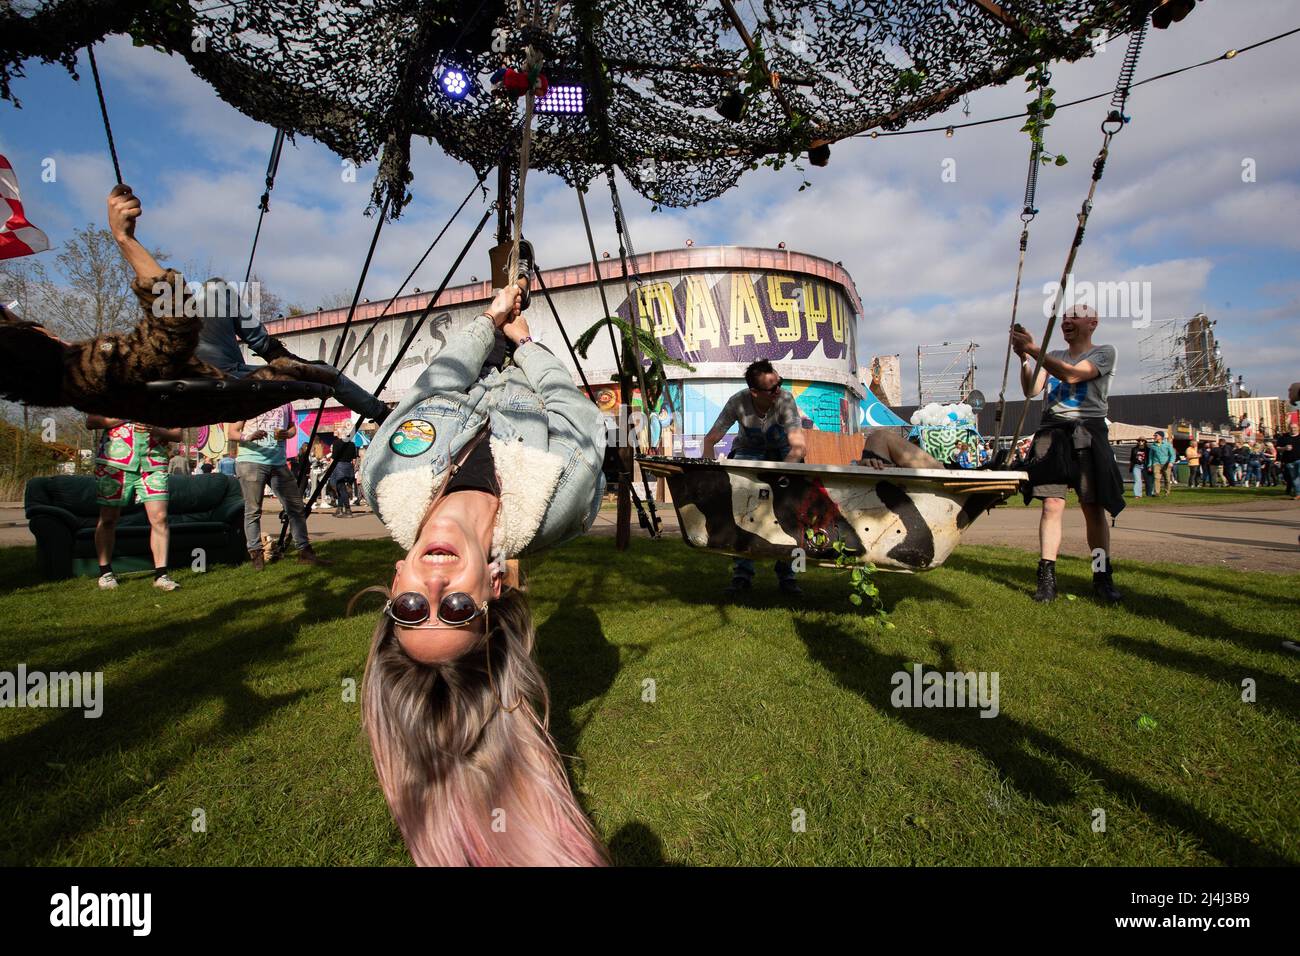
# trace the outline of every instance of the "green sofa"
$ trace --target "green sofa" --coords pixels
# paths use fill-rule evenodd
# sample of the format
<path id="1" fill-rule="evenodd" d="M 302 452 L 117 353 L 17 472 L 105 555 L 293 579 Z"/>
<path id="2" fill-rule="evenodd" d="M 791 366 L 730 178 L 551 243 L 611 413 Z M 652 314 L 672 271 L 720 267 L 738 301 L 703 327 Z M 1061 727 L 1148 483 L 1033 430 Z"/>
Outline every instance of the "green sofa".
<path id="1" fill-rule="evenodd" d="M 237 480 L 217 473 L 185 476 L 174 475 L 169 478 L 168 520 L 170 529 L 168 567 L 185 569 L 194 565 L 194 548 L 204 549 L 206 565 L 247 561 L 243 528 L 243 502 Z M 95 479 L 87 475 L 63 475 L 31 479 L 25 489 L 25 511 L 44 573 L 51 578 L 99 575 L 93 537 L 98 517 Z M 149 524 L 143 507 L 137 501 L 124 509 L 118 524 L 113 562 L 118 573 L 152 568 L 153 564 L 149 549 Z"/>

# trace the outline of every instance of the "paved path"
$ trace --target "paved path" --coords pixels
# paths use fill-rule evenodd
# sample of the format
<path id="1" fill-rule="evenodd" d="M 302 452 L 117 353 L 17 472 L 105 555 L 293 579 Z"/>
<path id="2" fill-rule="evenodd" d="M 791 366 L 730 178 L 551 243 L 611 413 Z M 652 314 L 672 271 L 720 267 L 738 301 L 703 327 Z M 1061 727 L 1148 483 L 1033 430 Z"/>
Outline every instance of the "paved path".
<path id="1" fill-rule="evenodd" d="M 1271 571 L 1300 571 L 1300 502 L 1280 500 L 1215 506 L 1149 506 L 1128 508 L 1121 513 L 1112 529 L 1112 549 L 1118 563 L 1126 559 Z M 1039 508 L 1026 508 L 1000 508 L 978 520 L 963 536 L 964 543 L 1003 545 L 1037 551 Z M 1066 512 L 1062 546 L 1063 553 L 1079 556 L 1088 554 L 1082 516 L 1075 508 Z"/>
<path id="2" fill-rule="evenodd" d="M 1284 572 L 1300 572 L 1300 502 L 1282 500 L 1211 506 L 1150 506 L 1127 508 L 1112 529 L 1112 550 L 1118 562 L 1127 559 Z M 1037 552 L 1039 509 L 1002 507 L 980 518 L 963 536 L 963 544 L 1002 545 Z M 1082 556 L 1088 553 L 1082 517 L 1076 507 L 1067 510 L 1061 550 L 1064 554 Z M 614 512 L 606 509 L 598 517 L 592 533 L 614 535 Z M 676 534 L 675 514 L 669 504 L 660 511 L 664 526 Z M 636 527 L 634 516 L 634 534 L 645 534 Z"/>
<path id="3" fill-rule="evenodd" d="M 1112 532 L 1112 548 L 1119 562 L 1128 559 L 1284 572 L 1300 571 L 1300 502 L 1281 500 L 1210 506 L 1150 506 L 1125 509 Z M 999 508 L 981 518 L 964 534 L 963 543 L 1001 545 L 1037 551 L 1038 508 Z M 379 538 L 385 534 L 379 520 L 363 509 L 352 519 L 334 518 L 330 512 L 316 512 L 308 524 L 314 541 Z M 19 503 L 0 503 L 0 546 L 33 544 Z M 1082 519 L 1076 508 L 1066 513 L 1062 553 L 1083 556 L 1087 551 Z M 614 534 L 614 511 L 608 508 L 598 516 L 592 533 L 609 537 Z M 279 530 L 278 503 L 268 499 L 263 528 L 271 533 Z M 676 536 L 677 524 L 670 504 L 659 508 L 665 529 Z M 634 522 L 633 535 L 645 535 Z"/>

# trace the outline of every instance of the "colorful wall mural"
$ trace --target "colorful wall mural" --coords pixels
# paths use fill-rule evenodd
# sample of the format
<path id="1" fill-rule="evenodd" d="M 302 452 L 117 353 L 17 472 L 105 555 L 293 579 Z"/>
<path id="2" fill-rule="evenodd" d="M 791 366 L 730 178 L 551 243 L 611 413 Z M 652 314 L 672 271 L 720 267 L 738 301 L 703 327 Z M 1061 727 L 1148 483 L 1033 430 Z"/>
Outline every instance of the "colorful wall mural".
<path id="1" fill-rule="evenodd" d="M 689 381 L 669 383 L 671 403 L 661 398 L 649 419 L 650 439 L 656 454 L 699 457 L 703 438 L 713 425 L 730 397 L 745 386 L 743 381 Z M 859 414 L 858 402 L 844 387 L 821 382 L 796 381 L 785 383 L 785 387 L 792 393 L 799 409 L 804 427 L 832 433 L 856 432 L 856 420 Z M 615 428 L 620 400 L 620 388 L 615 384 L 592 386 L 593 398 Z M 715 452 L 719 457 L 729 452 L 736 429 L 734 425 L 716 447 Z M 641 396 L 638 388 L 633 393 L 629 406 L 635 411 L 641 411 Z"/>
<path id="2" fill-rule="evenodd" d="M 644 420 L 649 432 L 648 437 L 650 453 L 670 456 L 681 454 L 680 423 L 683 419 L 682 412 L 682 384 L 677 382 L 670 382 L 651 413 Z M 590 394 L 600 410 L 607 416 L 611 436 L 617 427 L 617 419 L 621 398 L 621 388 L 613 383 L 592 387 Z M 642 396 L 639 388 L 634 387 L 629 404 L 631 412 L 644 414 Z"/>
<path id="3" fill-rule="evenodd" d="M 203 457 L 218 460 L 225 454 L 228 445 L 224 425 L 219 424 L 200 427 L 196 432 L 193 447 L 198 454 Z"/>
<path id="4" fill-rule="evenodd" d="M 286 443 L 286 453 L 290 456 L 297 455 L 301 443 L 305 441 L 311 433 L 317 412 L 315 408 L 295 411 L 298 434 Z M 354 414 L 349 408 L 325 408 L 317 433 L 317 443 L 320 443 L 322 434 L 331 432 L 338 423 L 346 421 L 350 422 Z"/>
<path id="5" fill-rule="evenodd" d="M 856 430 L 855 413 L 857 402 L 843 386 L 823 382 L 801 381 L 788 381 L 784 386 L 791 391 L 808 427 L 807 421 L 811 421 L 811 427 L 821 431 L 838 433 Z"/>

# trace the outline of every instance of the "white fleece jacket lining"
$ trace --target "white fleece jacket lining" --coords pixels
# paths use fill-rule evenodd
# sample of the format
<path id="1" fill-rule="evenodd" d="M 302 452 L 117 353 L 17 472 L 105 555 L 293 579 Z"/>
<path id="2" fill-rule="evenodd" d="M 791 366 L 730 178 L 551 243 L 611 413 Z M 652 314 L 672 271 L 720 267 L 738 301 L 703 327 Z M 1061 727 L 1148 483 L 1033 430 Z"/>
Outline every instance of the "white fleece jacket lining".
<path id="1" fill-rule="evenodd" d="M 563 471 L 564 460 L 559 456 L 517 442 L 503 441 L 492 436 L 490 444 L 501 492 L 501 503 L 493 537 L 493 553 L 515 557 L 533 540 L 539 530 Z M 388 475 L 379 482 L 376 493 L 381 519 L 399 546 L 409 550 L 418 538 L 422 519 L 447 472 L 435 476 L 428 468 L 414 468 Z"/>

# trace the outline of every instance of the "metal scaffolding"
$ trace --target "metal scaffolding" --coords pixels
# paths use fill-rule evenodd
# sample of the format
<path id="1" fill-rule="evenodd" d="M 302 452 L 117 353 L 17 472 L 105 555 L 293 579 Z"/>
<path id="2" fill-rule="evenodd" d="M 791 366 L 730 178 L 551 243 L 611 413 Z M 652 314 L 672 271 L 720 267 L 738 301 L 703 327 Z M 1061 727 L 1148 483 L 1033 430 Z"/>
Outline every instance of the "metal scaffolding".
<path id="1" fill-rule="evenodd" d="M 918 346 L 917 353 L 918 377 L 918 405 L 922 406 L 934 402 L 946 404 L 962 402 L 974 388 L 976 371 L 975 352 L 979 345 L 973 342 L 956 343 L 944 342 L 940 344 Z"/>
<path id="2" fill-rule="evenodd" d="M 1149 392 L 1180 392 L 1231 389 L 1231 370 L 1225 367 L 1221 350 L 1214 335 L 1215 320 L 1211 320 L 1202 312 L 1191 317 L 1154 321 L 1149 331 L 1139 342 L 1139 360 L 1143 369 L 1144 391 Z"/>

